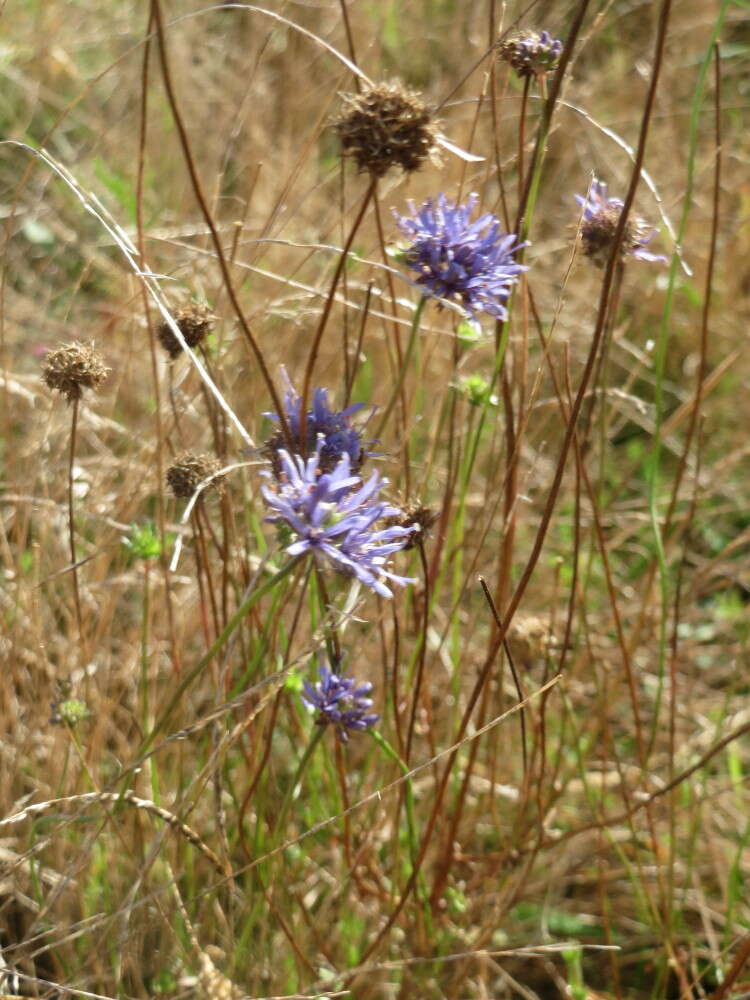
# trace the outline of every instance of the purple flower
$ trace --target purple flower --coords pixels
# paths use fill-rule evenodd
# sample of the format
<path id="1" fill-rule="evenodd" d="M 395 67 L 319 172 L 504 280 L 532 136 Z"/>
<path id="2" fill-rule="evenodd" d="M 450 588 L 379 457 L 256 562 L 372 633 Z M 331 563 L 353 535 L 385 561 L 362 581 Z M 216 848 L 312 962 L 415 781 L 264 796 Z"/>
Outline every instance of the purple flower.
<path id="1" fill-rule="evenodd" d="M 479 311 L 501 320 L 508 319 L 505 304 L 518 277 L 527 267 L 515 262 L 513 255 L 526 244 L 518 244 L 516 235 L 503 234 L 498 218 L 491 214 L 485 214 L 472 223 L 470 219 L 479 198 L 473 193 L 464 206 L 450 202 L 441 193 L 436 200 L 428 199 L 417 212 L 413 202 L 408 202 L 412 217 L 396 215 L 397 224 L 402 233 L 413 240 L 404 257 L 409 267 L 418 274 L 417 281 L 426 296 L 458 302 L 473 319 Z"/>
<path id="2" fill-rule="evenodd" d="M 540 35 L 533 31 L 521 33 L 501 43 L 499 48 L 500 56 L 515 69 L 518 76 L 522 78 L 541 77 L 556 67 L 563 49 L 562 41 L 554 38 L 544 29 Z"/>
<path id="3" fill-rule="evenodd" d="M 581 226 L 581 238 L 584 254 L 600 267 L 605 267 L 611 253 L 613 239 L 617 228 L 624 202 L 620 199 L 607 197 L 607 183 L 594 179 L 591 183 L 587 196 L 574 195 L 583 210 Z M 654 255 L 645 249 L 656 232 L 639 216 L 631 214 L 626 223 L 620 248 L 620 256 L 624 259 L 627 255 L 642 261 L 655 262 L 666 262 L 667 258 L 661 255 Z"/>
<path id="4" fill-rule="evenodd" d="M 341 411 L 332 410 L 328 402 L 328 390 L 324 388 L 314 388 L 310 409 L 307 414 L 305 435 L 306 439 L 304 449 L 300 440 L 300 430 L 302 401 L 288 377 L 286 370 L 282 367 L 282 377 L 285 383 L 284 409 L 292 438 L 301 451 L 311 452 L 315 448 L 319 435 L 323 436 L 323 444 L 320 450 L 320 468 L 324 471 L 331 471 L 344 453 L 349 456 L 352 470 L 356 472 L 361 466 L 368 453 L 363 450 L 360 430 L 351 424 L 351 417 L 363 407 L 363 403 L 355 403 Z M 274 472 L 279 473 L 278 454 L 284 447 L 284 438 L 278 431 L 265 443 L 264 450 L 274 466 Z M 279 418 L 275 412 L 264 414 L 278 424 Z"/>
<path id="5" fill-rule="evenodd" d="M 383 579 L 402 585 L 415 581 L 395 574 L 388 569 L 389 557 L 406 546 L 413 532 L 412 527 L 393 525 L 378 530 L 375 526 L 378 521 L 402 517 L 402 511 L 376 498 L 385 481 L 374 471 L 365 484 L 358 475 L 352 473 L 350 455 L 345 451 L 332 471 L 321 472 L 320 457 L 325 438 L 320 434 L 315 452 L 306 459 L 282 449 L 278 450 L 279 474 L 263 473 L 270 484 L 262 486 L 263 497 L 273 513 L 266 518 L 291 530 L 293 541 L 285 548 L 288 555 L 297 556 L 309 553 L 328 561 L 339 573 L 355 577 L 384 597 L 393 596 Z"/>
<path id="6" fill-rule="evenodd" d="M 316 724 L 323 726 L 330 724 L 334 725 L 337 738 L 343 743 L 348 743 L 350 731 L 363 731 L 373 726 L 380 719 L 379 715 L 367 712 L 374 702 L 369 696 L 372 690 L 372 684 L 368 682 L 357 684 L 356 679 L 333 673 L 323 661 L 318 671 L 320 680 L 313 686 L 305 680 L 304 685 L 305 694 L 301 696 L 303 702 L 309 710 L 318 713 Z"/>

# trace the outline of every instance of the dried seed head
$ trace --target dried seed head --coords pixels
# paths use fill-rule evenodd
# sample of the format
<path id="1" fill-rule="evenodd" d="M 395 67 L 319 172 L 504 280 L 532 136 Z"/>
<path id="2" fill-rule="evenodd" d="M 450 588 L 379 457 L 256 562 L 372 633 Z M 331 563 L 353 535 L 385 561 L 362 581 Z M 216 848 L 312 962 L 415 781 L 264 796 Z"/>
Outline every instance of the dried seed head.
<path id="1" fill-rule="evenodd" d="M 599 267 L 604 267 L 608 261 L 621 212 L 620 207 L 610 207 L 600 211 L 590 219 L 584 220 L 581 226 L 581 241 L 585 255 Z M 620 247 L 620 255 L 623 259 L 629 254 L 633 254 L 644 242 L 650 231 L 644 221 L 635 215 L 626 222 Z"/>
<path id="2" fill-rule="evenodd" d="M 606 183 L 593 178 L 586 196 L 574 195 L 582 210 L 580 236 L 584 254 L 597 266 L 604 267 L 609 259 L 624 204 L 619 198 L 609 197 Z M 633 213 L 627 218 L 618 252 L 622 260 L 629 256 L 641 261 L 652 262 L 666 262 L 667 258 L 650 252 L 648 245 L 656 232 L 639 216 Z"/>
<path id="3" fill-rule="evenodd" d="M 89 345 L 78 342 L 71 342 L 60 346 L 46 355 L 43 365 L 42 379 L 49 388 L 58 391 L 65 396 L 68 403 L 80 399 L 84 388 L 96 389 L 109 373 L 110 369 L 105 366 L 101 357 L 95 349 L 93 344 Z"/>
<path id="4" fill-rule="evenodd" d="M 207 335 L 210 331 L 214 317 L 206 305 L 202 304 L 193 304 L 177 311 L 174 318 L 177 325 L 184 339 L 190 348 L 196 347 Z M 173 361 L 183 352 L 182 346 L 168 324 L 164 321 L 156 330 L 158 340 Z"/>
<path id="5" fill-rule="evenodd" d="M 405 551 L 415 548 L 419 542 L 424 542 L 428 536 L 438 517 L 438 513 L 431 508 L 421 505 L 414 505 L 405 509 L 403 516 L 393 523 L 400 526 L 413 529 L 404 547 Z"/>
<path id="6" fill-rule="evenodd" d="M 203 481 L 220 470 L 222 464 L 214 457 L 204 454 L 185 453 L 181 456 L 167 469 L 166 480 L 174 496 L 183 499 L 189 499 Z M 220 480 L 214 479 L 208 488 L 212 488 L 221 494 L 224 490 Z"/>
<path id="7" fill-rule="evenodd" d="M 523 32 L 503 41 L 498 47 L 500 58 L 509 63 L 520 78 L 532 78 L 542 76 L 555 68 L 562 52 L 563 46 L 561 41 L 553 38 L 547 31 L 542 31 L 541 35 L 534 32 Z"/>
<path id="8" fill-rule="evenodd" d="M 367 171 L 375 177 L 383 177 L 392 166 L 399 166 L 406 172 L 415 171 L 432 152 L 436 142 L 437 130 L 431 112 L 418 95 L 395 83 L 379 84 L 360 94 L 346 95 L 345 100 L 347 106 L 343 114 L 334 124 L 340 138 L 343 154 L 354 159 L 360 171 Z"/>

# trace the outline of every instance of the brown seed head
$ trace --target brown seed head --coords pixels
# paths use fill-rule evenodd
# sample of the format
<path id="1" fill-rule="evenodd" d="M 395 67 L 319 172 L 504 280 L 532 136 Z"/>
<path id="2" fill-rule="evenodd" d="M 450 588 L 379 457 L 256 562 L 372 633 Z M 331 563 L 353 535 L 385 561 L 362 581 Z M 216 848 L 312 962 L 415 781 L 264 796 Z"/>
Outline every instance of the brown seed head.
<path id="1" fill-rule="evenodd" d="M 49 388 L 57 391 L 64 395 L 68 403 L 79 400 L 83 394 L 83 388 L 96 389 L 107 376 L 110 369 L 105 366 L 103 360 L 92 344 L 88 345 L 78 342 L 71 342 L 60 346 L 46 355 L 43 365 L 42 379 Z"/>
<path id="2" fill-rule="evenodd" d="M 167 483 L 175 497 L 188 500 L 195 492 L 200 483 L 221 469 L 221 463 L 213 455 L 186 453 L 181 456 L 167 469 L 166 476 Z M 208 488 L 212 488 L 221 494 L 223 490 L 223 486 L 220 480 L 214 479 Z"/>
<path id="3" fill-rule="evenodd" d="M 175 321 L 183 337 L 190 348 L 197 346 L 206 336 L 210 331 L 214 317 L 206 305 L 202 304 L 192 304 L 175 312 Z M 164 322 L 158 326 L 156 333 L 158 340 L 173 361 L 183 352 L 182 346 L 168 324 Z"/>
<path id="4" fill-rule="evenodd" d="M 581 240 L 584 254 L 599 268 L 607 265 L 621 212 L 620 207 L 613 206 L 599 210 L 592 218 L 583 221 L 581 228 Z M 644 235 L 648 233 L 648 227 L 640 217 L 634 216 L 627 220 L 620 246 L 620 256 L 623 258 L 641 245 Z"/>
<path id="5" fill-rule="evenodd" d="M 417 94 L 408 91 L 396 82 L 388 84 L 379 84 L 359 94 L 347 95 L 345 101 L 347 106 L 343 114 L 334 124 L 340 138 L 343 154 L 354 159 L 360 171 L 366 171 L 376 177 L 383 177 L 392 166 L 399 166 L 406 172 L 415 171 L 432 152 L 436 142 L 437 130 L 430 111 Z"/>

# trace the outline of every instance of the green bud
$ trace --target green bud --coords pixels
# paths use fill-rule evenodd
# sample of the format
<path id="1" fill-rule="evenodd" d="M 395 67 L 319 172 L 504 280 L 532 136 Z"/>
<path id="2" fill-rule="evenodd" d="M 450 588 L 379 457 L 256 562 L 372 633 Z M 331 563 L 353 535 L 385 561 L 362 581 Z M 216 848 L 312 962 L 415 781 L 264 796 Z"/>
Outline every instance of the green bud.
<path id="1" fill-rule="evenodd" d="M 133 524 L 130 528 L 129 535 L 123 539 L 123 544 L 135 558 L 143 560 L 157 559 L 161 553 L 161 541 L 154 525 L 150 521 L 142 525 Z"/>

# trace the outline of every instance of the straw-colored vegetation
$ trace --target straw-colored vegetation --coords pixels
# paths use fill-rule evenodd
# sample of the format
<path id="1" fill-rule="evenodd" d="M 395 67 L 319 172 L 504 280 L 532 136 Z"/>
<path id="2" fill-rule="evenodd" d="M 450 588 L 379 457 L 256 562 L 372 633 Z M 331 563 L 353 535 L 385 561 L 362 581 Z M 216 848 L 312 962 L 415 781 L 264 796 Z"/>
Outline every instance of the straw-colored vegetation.
<path id="1" fill-rule="evenodd" d="M 359 998 L 733 997 L 749 987 L 748 623 L 750 528 L 748 477 L 750 225 L 747 2 L 718 0 L 501 3 L 496 0 L 341 0 L 205 5 L 193 0 L 15 0 L 0 12 L 0 541 L 0 947 L 23 995 L 129 997 L 352 996 Z M 283 395 L 282 364 L 301 393 L 307 368 L 336 409 L 361 400 L 367 475 L 378 468 L 391 503 L 431 508 L 435 523 L 393 561 L 394 571 L 417 580 L 387 599 L 304 558 L 290 569 L 260 491 L 276 409 L 265 374 Z M 392 212 L 441 193 L 493 213 L 529 241 L 507 325 L 482 315 L 480 332 L 431 300 L 422 311 Z M 437 114 L 439 132 L 473 159 L 441 146 L 412 172 L 379 168 L 376 183 L 341 151 L 335 127 L 359 87 L 351 62 L 373 83 L 399 81 Z M 625 200 L 642 138 L 643 165 L 631 211 L 659 230 L 649 248 L 669 260 L 597 267 L 583 255 L 575 197 L 597 176 Z M 345 672 L 370 683 L 378 725 L 342 744 L 305 709 L 299 695 L 327 648 L 343 650 Z M 565 42 L 565 76 L 522 80 L 497 56 L 496 40 L 515 27 L 546 29 Z M 192 361 L 175 341 L 173 315 L 194 348 Z"/>

